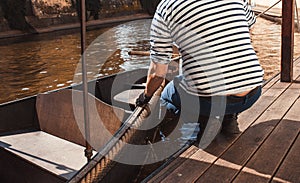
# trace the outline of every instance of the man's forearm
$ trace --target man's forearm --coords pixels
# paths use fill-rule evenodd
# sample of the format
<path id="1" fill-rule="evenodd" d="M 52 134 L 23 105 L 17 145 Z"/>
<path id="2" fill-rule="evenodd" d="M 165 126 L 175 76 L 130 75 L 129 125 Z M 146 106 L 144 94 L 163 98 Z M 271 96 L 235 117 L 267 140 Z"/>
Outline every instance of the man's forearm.
<path id="1" fill-rule="evenodd" d="M 145 91 L 145 95 L 149 97 L 151 97 L 154 93 L 162 84 L 164 80 L 164 77 L 158 76 L 154 75 L 156 74 L 152 74 L 148 76 L 148 80 L 147 85 Z"/>
<path id="2" fill-rule="evenodd" d="M 146 96 L 151 97 L 154 93 L 161 85 L 163 82 L 167 72 L 168 65 L 151 62 L 148 73 L 147 81 L 146 85 L 145 94 Z"/>

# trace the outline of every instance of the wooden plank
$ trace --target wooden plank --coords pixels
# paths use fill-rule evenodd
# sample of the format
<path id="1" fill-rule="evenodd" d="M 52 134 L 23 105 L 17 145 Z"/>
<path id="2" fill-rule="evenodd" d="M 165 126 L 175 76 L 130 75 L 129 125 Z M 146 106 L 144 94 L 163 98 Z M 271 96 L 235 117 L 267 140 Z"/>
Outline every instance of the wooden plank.
<path id="1" fill-rule="evenodd" d="M 256 104 L 248 110 L 240 115 L 239 118 L 239 123 L 241 131 L 243 131 L 247 129 L 251 124 L 254 121 L 275 101 L 277 97 L 281 95 L 290 85 L 291 84 L 287 83 L 275 82 L 270 89 L 266 90 Z M 211 154 L 215 155 L 216 157 L 222 154 L 238 137 L 226 137 L 222 135 L 219 135 L 210 146 L 206 149 L 205 148 L 205 153 L 200 156 L 205 157 L 206 152 L 209 152 Z M 205 172 L 206 171 L 200 168 L 209 168 L 210 165 L 208 165 L 205 162 L 206 166 L 199 162 L 198 166 L 194 169 L 198 170 L 197 174 L 199 175 L 201 171 Z M 203 151 L 199 151 L 196 153 L 203 153 Z M 296 64 L 299 65 L 299 61 L 297 61 Z M 298 69 L 298 76 L 300 72 Z M 285 107 L 288 108 L 288 106 Z"/>
<path id="2" fill-rule="evenodd" d="M 300 145 L 300 138 L 298 134 L 298 137 L 295 142 L 292 148 L 284 161 L 280 167 L 278 171 L 275 175 L 272 181 L 272 183 L 287 182 L 300 182 L 300 163 L 299 159 Z"/>
<path id="3" fill-rule="evenodd" d="M 225 138 L 222 136 L 217 137 L 207 149 L 198 151 L 188 160 L 184 162 L 181 166 L 176 169 L 166 177 L 165 182 L 173 182 L 171 181 L 183 182 L 194 181 L 212 165 L 210 164 L 218 159 L 218 157 L 239 137 L 229 137 Z M 291 85 L 288 83 L 276 83 L 273 88 L 264 93 L 257 103 L 251 108 L 246 112 L 242 114 L 241 119 L 239 116 L 239 122 L 243 122 L 242 123 L 243 128 L 240 130 L 244 130 L 268 108 L 278 96 L 279 96 Z M 199 157 L 203 159 L 203 161 L 197 161 L 195 157 Z M 189 167 L 193 167 L 192 169 Z"/>
<path id="4" fill-rule="evenodd" d="M 274 174 L 281 163 L 285 157 L 288 151 L 293 144 L 299 133 L 300 123 L 299 119 L 292 118 L 300 111 L 300 100 L 298 100 L 272 133 L 268 138 L 249 161 L 235 179 L 234 181 L 239 182 L 249 182 L 250 180 L 256 182 L 268 182 Z M 293 160 L 297 161 L 298 159 Z"/>
<path id="5" fill-rule="evenodd" d="M 196 152 L 199 149 L 195 146 L 192 146 L 185 151 L 171 163 L 156 175 L 150 180 L 147 182 L 152 183 L 157 183 L 162 181 L 169 173 L 173 171 L 180 165 Z"/>
<path id="6" fill-rule="evenodd" d="M 247 161 L 256 151 L 264 141 L 268 135 L 274 128 L 278 123 L 284 114 L 288 111 L 290 107 L 299 96 L 300 88 L 298 84 L 294 84 L 284 93 L 269 107 L 267 111 L 264 112 L 260 118 L 255 121 L 251 126 L 215 163 L 212 167 L 207 170 L 200 178 L 199 180 L 204 182 L 209 181 L 219 182 L 220 181 L 230 181 L 235 175 L 239 171 L 238 167 L 234 169 L 230 168 L 233 164 L 241 168 Z"/>
<path id="7" fill-rule="evenodd" d="M 291 82 L 293 77 L 293 59 L 294 39 L 294 16 L 295 0 L 283 0 L 282 5 L 282 39 L 281 56 L 282 54 L 281 61 L 281 81 L 286 82 Z"/>
<path id="8" fill-rule="evenodd" d="M 181 164 L 181 166 L 176 169 L 172 172 L 166 172 L 164 176 L 166 176 L 164 182 L 184 182 L 195 181 L 199 175 L 206 171 L 205 170 L 209 168 L 211 163 L 213 163 L 218 158 L 217 156 L 221 155 L 238 137 L 226 137 L 219 135 L 213 142 L 205 151 L 201 150 L 197 151 L 191 158 L 200 157 L 205 160 L 202 162 L 200 161 L 196 162 L 193 160 L 187 160 Z M 242 124 L 242 132 L 254 121 L 272 104 L 274 100 L 284 92 L 290 85 L 289 83 L 282 83 L 278 82 L 279 75 L 276 80 L 271 84 L 267 86 L 268 88 L 263 94 L 257 103 L 251 108 L 245 112 L 240 115 L 239 119 L 239 123 Z M 298 66 L 300 60 L 299 60 L 294 63 Z M 299 75 L 300 71 L 298 70 L 296 75 Z M 232 163 L 232 167 L 236 166 Z M 242 167 L 240 165 L 239 169 Z"/>
<path id="9" fill-rule="evenodd" d="M 257 103 L 254 104 L 254 106 L 239 115 L 239 126 L 241 131 L 244 131 L 249 125 L 248 126 L 249 121 L 251 121 L 255 120 L 256 117 L 257 116 L 252 114 L 260 113 L 262 106 L 266 106 L 271 104 L 270 102 L 276 101 L 275 100 L 276 96 L 278 96 L 281 94 L 277 94 L 284 91 L 290 84 L 288 83 L 277 82 L 269 89 L 262 94 L 262 96 Z M 294 78 L 295 82 L 297 80 L 299 80 L 300 72 L 300 59 L 296 61 L 295 60 Z"/>
<path id="10" fill-rule="evenodd" d="M 262 89 L 262 95 L 264 93 L 269 89 L 275 84 L 279 82 L 280 82 L 280 75 L 276 75 L 276 76 L 265 83 Z"/>
<path id="11" fill-rule="evenodd" d="M 266 82 L 263 86 L 262 93 L 264 93 L 274 85 L 275 83 L 280 82 L 280 72 L 279 74 L 275 76 L 267 81 Z M 300 62 L 300 56 L 297 60 L 296 58 L 293 65 L 294 65 L 293 75 L 295 80 L 297 78 L 300 72 L 299 70 Z"/>
<path id="12" fill-rule="evenodd" d="M 288 154 L 286 158 L 278 169 L 278 170 L 274 177 L 273 182 L 280 182 L 281 180 L 285 180 L 291 182 L 300 182 L 300 160 L 299 158 L 300 146 L 299 127 L 298 130 L 298 136 L 295 142 L 295 143 Z M 287 119 L 299 122 L 300 101 L 300 100 L 299 98 L 297 102 L 288 114 L 288 118 Z"/>
<path id="13" fill-rule="evenodd" d="M 203 150 L 199 149 L 197 152 L 192 155 L 189 159 L 184 162 L 176 169 L 163 180 L 160 182 L 164 183 L 177 182 L 183 183 L 187 183 L 194 182 L 197 177 L 198 174 L 203 172 L 205 169 L 205 167 L 209 166 L 217 157 Z"/>

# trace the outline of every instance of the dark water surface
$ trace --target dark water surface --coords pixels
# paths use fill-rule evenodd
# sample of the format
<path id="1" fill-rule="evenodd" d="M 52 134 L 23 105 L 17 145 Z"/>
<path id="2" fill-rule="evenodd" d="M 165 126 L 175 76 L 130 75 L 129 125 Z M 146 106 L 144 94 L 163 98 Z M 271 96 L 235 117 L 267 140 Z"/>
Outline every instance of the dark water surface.
<path id="1" fill-rule="evenodd" d="M 81 78 L 80 59 L 80 33 L 65 34 L 57 33 L 58 34 L 38 35 L 22 40 L 11 41 L 1 40 L 0 47 L 0 79 L 2 86 L 0 89 L 0 103 L 3 103 L 47 91 L 69 86 L 75 83 L 74 77 Z M 94 79 L 105 75 L 148 66 L 149 62 L 149 57 L 145 56 L 132 56 L 127 53 L 131 50 L 149 50 L 149 30 L 151 19 L 146 19 L 126 23 L 110 28 L 105 28 L 98 30 L 89 31 L 87 34 L 87 43 L 88 47 L 86 53 L 87 66 L 89 79 Z M 265 79 L 269 79 L 280 71 L 280 59 L 281 25 L 259 18 L 252 31 L 253 44 L 262 65 L 265 71 Z M 300 52 L 299 46 L 300 38 L 299 33 L 295 33 L 295 58 L 300 56 Z"/>
<path id="2" fill-rule="evenodd" d="M 1 40 L 0 51 L 0 79 L 2 86 L 0 89 L 0 103 L 4 103 L 13 100 L 37 94 L 38 93 L 65 87 L 74 84 L 74 76 L 81 79 L 80 58 L 81 60 L 80 47 L 80 33 L 71 33 L 73 34 L 61 35 L 54 34 L 48 35 L 45 39 L 45 35 L 40 35 L 34 36 L 25 40 L 19 40 L 9 41 L 9 44 L 5 44 L 5 40 Z M 106 28 L 87 32 L 87 47 L 86 56 L 88 71 L 88 78 L 91 79 L 101 76 L 141 67 L 146 67 L 149 62 L 149 57 L 133 56 L 128 55 L 128 50 L 134 49 L 139 50 L 144 50 L 148 49 L 149 31 L 150 20 L 140 20 L 127 23 L 110 28 Z"/>

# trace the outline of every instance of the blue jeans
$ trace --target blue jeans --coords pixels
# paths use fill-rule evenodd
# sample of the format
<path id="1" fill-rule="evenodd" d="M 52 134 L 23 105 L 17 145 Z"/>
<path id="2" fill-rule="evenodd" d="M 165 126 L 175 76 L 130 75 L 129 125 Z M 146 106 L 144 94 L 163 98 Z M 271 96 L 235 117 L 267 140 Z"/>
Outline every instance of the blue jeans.
<path id="1" fill-rule="evenodd" d="M 205 97 L 197 96 L 189 94 L 181 87 L 178 84 L 182 78 L 181 76 L 176 76 L 173 81 L 169 82 L 163 91 L 161 97 L 161 105 L 165 107 L 169 111 L 175 114 L 180 116 L 184 121 L 193 122 L 197 122 L 200 116 L 222 116 L 240 113 L 248 109 L 257 101 L 261 94 L 261 88 L 260 86 L 245 96 L 241 97 L 235 96 L 223 96 Z"/>

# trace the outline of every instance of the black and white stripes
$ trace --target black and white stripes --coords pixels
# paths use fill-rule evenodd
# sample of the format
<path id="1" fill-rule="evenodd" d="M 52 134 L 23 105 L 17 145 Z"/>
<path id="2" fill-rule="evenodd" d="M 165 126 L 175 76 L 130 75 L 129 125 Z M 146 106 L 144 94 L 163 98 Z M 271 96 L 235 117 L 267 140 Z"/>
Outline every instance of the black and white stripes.
<path id="1" fill-rule="evenodd" d="M 255 18 L 254 14 L 249 7 L 246 1 L 242 0 L 162 0 L 158 7 L 152 23 L 151 32 L 151 61 L 166 64 L 170 62 L 172 54 L 172 44 L 176 44 L 179 48 L 183 62 L 182 66 L 184 78 L 182 85 L 189 93 L 205 96 L 222 95 L 238 93 L 248 90 L 262 84 L 262 80 L 263 72 L 251 43 L 249 31 L 249 27 L 255 23 Z"/>

